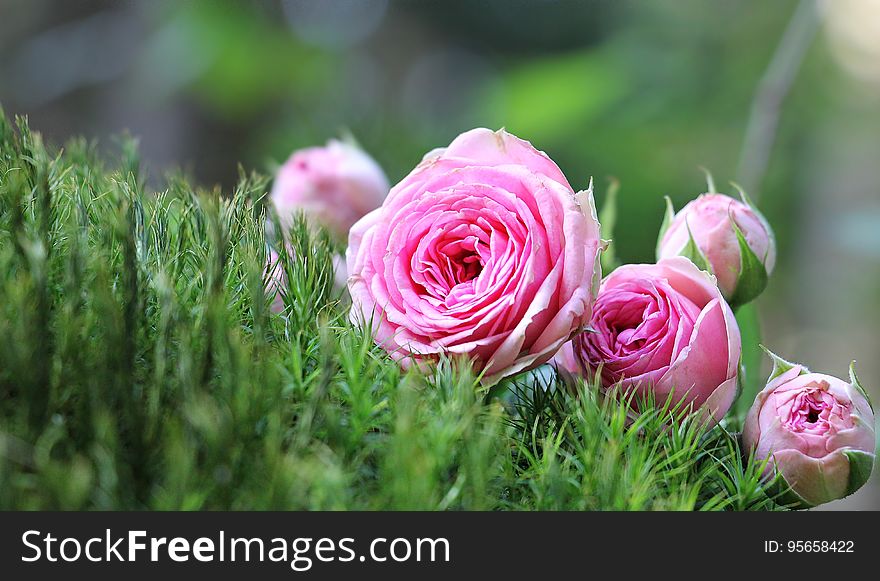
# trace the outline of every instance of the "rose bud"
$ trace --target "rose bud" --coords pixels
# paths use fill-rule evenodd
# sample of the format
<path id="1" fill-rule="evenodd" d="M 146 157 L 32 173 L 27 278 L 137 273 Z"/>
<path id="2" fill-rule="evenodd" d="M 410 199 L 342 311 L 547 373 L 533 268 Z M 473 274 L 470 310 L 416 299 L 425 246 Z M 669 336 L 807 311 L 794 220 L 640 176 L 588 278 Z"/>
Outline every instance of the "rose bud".
<path id="1" fill-rule="evenodd" d="M 849 382 L 824 374 L 812 373 L 804 366 L 787 362 L 768 351 L 774 362 L 774 369 L 764 390 L 759 393 L 747 416 L 743 432 L 743 444 L 760 460 L 768 459 L 765 473 L 778 493 L 778 502 L 799 507 L 810 507 L 850 495 L 867 481 L 872 471 L 875 449 L 874 414 L 868 396 L 860 384 L 851 365 Z"/>
<path id="2" fill-rule="evenodd" d="M 716 420 L 722 419 L 736 398 L 738 366 L 741 352 L 740 332 L 732 312 L 721 295 L 713 277 L 682 256 L 660 260 L 657 264 L 637 264 L 618 267 L 602 281 L 594 307 L 589 330 L 577 336 L 555 359 L 557 367 L 568 373 L 590 378 L 598 373 L 604 390 L 619 385 L 623 393 L 652 394 L 657 405 L 663 405 L 669 399 L 671 407 L 693 411 L 699 409 Z"/>
<path id="3" fill-rule="evenodd" d="M 767 221 L 751 202 L 744 191 L 740 189 L 742 201 L 714 192 L 714 185 L 709 177 L 709 193 L 703 194 L 683 207 L 678 213 L 674 213 L 671 201 L 667 196 L 667 212 L 658 240 L 657 259 L 680 255 L 688 257 L 701 268 L 715 275 L 719 287 L 730 305 L 735 308 L 756 298 L 764 289 L 775 264 L 776 254 L 774 235 Z"/>
<path id="4" fill-rule="evenodd" d="M 601 242 L 591 189 L 576 193 L 553 160 L 529 143 L 501 130 L 475 129 L 458 136 L 447 148 L 431 151 L 411 173 L 392 189 L 383 205 L 352 226 L 347 254 L 353 322 L 372 325 L 375 341 L 404 366 L 433 361 L 444 355 L 468 357 L 483 374 L 483 385 L 545 363 L 589 321 Z"/>
<path id="5" fill-rule="evenodd" d="M 347 239 L 350 227 L 365 214 L 381 205 L 389 187 L 385 174 L 376 162 L 357 146 L 337 140 L 330 140 L 325 147 L 313 147 L 295 151 L 277 172 L 270 197 L 283 227 L 289 228 L 297 211 L 303 211 L 310 218 L 327 228 L 335 238 L 342 241 Z"/>

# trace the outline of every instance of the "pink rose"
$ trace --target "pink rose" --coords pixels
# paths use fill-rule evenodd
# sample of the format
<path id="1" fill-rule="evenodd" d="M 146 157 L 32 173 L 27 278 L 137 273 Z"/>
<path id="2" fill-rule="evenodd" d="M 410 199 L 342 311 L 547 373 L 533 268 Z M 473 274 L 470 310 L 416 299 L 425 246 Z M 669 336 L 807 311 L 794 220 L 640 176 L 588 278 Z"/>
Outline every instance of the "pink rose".
<path id="1" fill-rule="evenodd" d="M 383 171 L 373 159 L 356 146 L 336 140 L 330 140 L 325 147 L 312 147 L 294 152 L 277 173 L 270 196 L 283 226 L 289 228 L 296 211 L 304 211 L 306 215 L 323 225 L 339 240 L 345 240 L 352 225 L 365 214 L 380 206 L 390 187 Z"/>
<path id="2" fill-rule="evenodd" d="M 743 444 L 761 460 L 771 457 L 766 470 L 768 476 L 779 474 L 797 497 L 784 500 L 793 500 L 805 506 L 813 506 L 849 495 L 864 484 L 872 471 L 875 449 L 874 414 L 866 394 L 851 370 L 851 382 L 846 382 L 832 376 L 810 372 L 803 366 L 786 362 L 771 354 L 777 364 L 765 389 L 759 393 L 747 417 L 743 432 Z"/>
<path id="3" fill-rule="evenodd" d="M 590 319 L 594 278 L 598 276 L 599 232 L 591 190 L 575 193 L 555 163 L 529 143 L 501 130 L 475 129 L 458 136 L 447 148 L 433 151 L 392 190 L 382 206 L 352 226 L 347 255 L 353 322 L 372 322 L 375 341 L 406 366 L 413 360 L 435 360 L 440 353 L 465 355 L 473 360 L 476 368 L 485 370 L 484 382 L 488 383 L 547 362 Z"/>
<path id="4" fill-rule="evenodd" d="M 577 336 L 556 358 L 557 365 L 568 372 L 589 376 L 601 371 L 601 383 L 606 389 L 619 384 L 626 391 L 633 389 L 644 393 L 653 392 L 657 404 L 663 404 L 672 392 L 672 402 L 704 409 L 716 420 L 720 420 L 730 408 L 736 395 L 738 366 L 741 352 L 740 333 L 732 312 L 720 293 L 712 277 L 684 257 L 663 259 L 656 264 L 623 265 L 612 272 L 601 284 L 590 324 L 591 330 Z"/>
<path id="5" fill-rule="evenodd" d="M 690 202 L 673 216 L 671 202 L 668 208 L 667 227 L 661 234 L 657 250 L 657 259 L 681 255 L 687 256 L 701 267 L 705 267 L 714 275 L 725 298 L 734 306 L 747 303 L 760 294 L 766 285 L 767 277 L 774 269 L 776 254 L 773 232 L 764 218 L 755 208 L 746 202 L 747 198 L 743 195 L 743 202 L 718 193 L 707 193 Z M 692 238 L 696 248 L 689 244 Z M 740 240 L 739 233 L 743 238 L 744 245 Z"/>

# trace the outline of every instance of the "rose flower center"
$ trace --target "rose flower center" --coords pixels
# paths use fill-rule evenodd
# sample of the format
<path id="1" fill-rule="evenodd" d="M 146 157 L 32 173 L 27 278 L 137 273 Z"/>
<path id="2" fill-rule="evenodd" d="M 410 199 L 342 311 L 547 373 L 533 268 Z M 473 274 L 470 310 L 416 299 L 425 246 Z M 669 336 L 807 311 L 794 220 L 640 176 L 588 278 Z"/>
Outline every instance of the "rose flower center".
<path id="1" fill-rule="evenodd" d="M 649 296 L 640 296 L 625 303 L 619 307 L 614 318 L 609 321 L 609 330 L 612 335 L 616 353 L 626 353 L 639 350 L 656 331 L 652 316 L 657 312 L 657 303 Z"/>
<path id="2" fill-rule="evenodd" d="M 467 233 L 463 236 L 454 231 L 445 233 L 436 239 L 427 243 L 423 252 L 415 258 L 420 262 L 417 268 L 422 275 L 421 280 L 418 281 L 426 296 L 432 297 L 432 300 L 450 307 L 473 299 L 477 295 L 475 286 L 478 278 L 483 271 L 489 246 L 476 235 Z"/>
<path id="3" fill-rule="evenodd" d="M 787 419 L 784 423 L 790 430 L 798 432 L 806 432 L 822 434 L 828 431 L 830 427 L 829 417 L 834 406 L 834 398 L 828 391 L 827 383 L 821 381 L 820 384 L 800 392 L 795 396 Z"/>
<path id="4" fill-rule="evenodd" d="M 645 341 L 644 337 L 637 337 L 636 334 L 643 320 L 639 319 L 630 321 L 616 321 L 611 329 L 616 338 L 615 342 L 621 349 L 634 348 L 639 348 Z"/>
<path id="5" fill-rule="evenodd" d="M 483 262 L 477 251 L 478 240 L 474 237 L 470 237 L 465 239 L 452 241 L 444 245 L 440 250 L 441 255 L 445 258 L 447 279 L 451 287 L 471 281 L 481 273 L 483 268 Z"/>

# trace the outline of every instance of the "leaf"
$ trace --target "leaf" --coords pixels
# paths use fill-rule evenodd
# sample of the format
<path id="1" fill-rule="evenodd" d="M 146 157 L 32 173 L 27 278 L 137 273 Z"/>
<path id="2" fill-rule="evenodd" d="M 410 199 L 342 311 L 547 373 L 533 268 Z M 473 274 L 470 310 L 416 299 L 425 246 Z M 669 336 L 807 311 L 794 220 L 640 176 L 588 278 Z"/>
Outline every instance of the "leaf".
<path id="1" fill-rule="evenodd" d="M 865 484 L 871 476 L 874 460 L 874 455 L 860 450 L 844 450 L 844 454 L 848 457 L 850 469 L 847 488 L 845 496 L 851 495 Z"/>
<path id="2" fill-rule="evenodd" d="M 768 383 L 793 368 L 798 367 L 801 369 L 799 375 L 803 375 L 809 373 L 809 369 L 806 367 L 800 364 L 790 362 L 778 356 L 763 345 L 758 346 L 772 359 L 774 366 L 770 376 L 767 381 Z"/>
<path id="3" fill-rule="evenodd" d="M 610 241 L 605 251 L 601 253 L 601 264 L 603 272 L 612 272 L 618 265 L 613 244 L 614 230 L 616 224 L 617 208 L 617 195 L 620 184 L 616 178 L 611 178 L 609 185 L 599 218 L 601 228 L 602 238 Z"/>
<path id="4" fill-rule="evenodd" d="M 664 196 L 666 203 L 666 209 L 662 223 L 659 231 L 655 251 L 655 256 L 659 261 L 660 257 L 660 250 L 662 241 L 665 234 L 671 225 L 673 220 L 674 220 L 675 214 L 674 208 L 671 200 L 669 196 Z"/>
<path id="5" fill-rule="evenodd" d="M 765 267 L 762 261 L 749 247 L 741 230 L 732 217 L 730 221 L 734 229 L 739 243 L 741 260 L 741 266 L 735 291 L 729 302 L 733 309 L 750 302 L 763 292 L 767 285 L 768 275 Z"/>
<path id="6" fill-rule="evenodd" d="M 856 374 L 854 369 L 855 361 L 850 364 L 849 372 L 851 383 L 865 399 L 870 407 L 873 412 L 874 408 L 870 397 L 866 391 L 861 384 Z"/>
<path id="7" fill-rule="evenodd" d="M 761 375 L 761 364 L 762 360 L 760 320 L 756 308 L 751 305 L 746 305 L 736 311 L 735 315 L 740 331 L 742 342 L 742 353 L 740 363 L 741 369 L 739 382 L 741 391 L 735 405 L 735 410 L 739 418 L 744 418 L 753 403 L 756 396 L 764 388 L 764 381 Z"/>
<path id="8" fill-rule="evenodd" d="M 711 274 L 714 274 L 711 265 L 695 241 L 689 226 L 687 224 L 688 236 L 688 241 L 687 243 L 680 253 L 680 255 L 690 259 L 698 268 Z"/>
<path id="9" fill-rule="evenodd" d="M 588 126 L 591 119 L 596 119 L 609 107 L 614 105 L 628 89 L 630 80 L 626 71 L 613 65 L 592 49 L 568 54 L 529 59 L 506 72 L 499 82 L 491 83 L 479 102 L 480 115 L 490 126 L 503 124 L 514 134 L 527 136 L 536 143 L 549 143 L 569 135 L 573 126 Z"/>

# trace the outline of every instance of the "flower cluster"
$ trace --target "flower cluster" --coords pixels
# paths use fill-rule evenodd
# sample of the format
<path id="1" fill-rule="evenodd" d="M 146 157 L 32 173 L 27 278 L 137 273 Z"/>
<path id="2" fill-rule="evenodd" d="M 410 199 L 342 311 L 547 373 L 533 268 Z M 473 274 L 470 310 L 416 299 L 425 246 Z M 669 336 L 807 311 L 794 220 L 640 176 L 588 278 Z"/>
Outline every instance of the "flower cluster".
<path id="1" fill-rule="evenodd" d="M 739 200 L 717 192 L 710 176 L 707 191 L 674 213 L 670 200 L 658 238 L 655 263 L 621 265 L 602 278 L 600 256 L 607 243 L 601 237 L 591 189 L 576 191 L 548 155 L 504 130 L 475 129 L 459 136 L 447 147 L 429 152 L 415 169 L 389 191 L 381 168 L 361 150 L 335 142 L 295 153 L 279 172 L 271 195 L 281 223 L 288 224 L 293 211 L 300 210 L 339 237 L 348 234 L 345 266 L 337 259 L 337 275 L 347 279 L 353 324 L 371 327 L 375 342 L 402 365 L 428 368 L 442 356 L 468 358 L 486 386 L 551 361 L 575 390 L 594 382 L 605 392 L 632 394 L 715 424 L 726 417 L 740 391 L 742 341 L 734 311 L 762 293 L 777 260 L 773 230 L 742 189 Z M 745 422 L 743 446 L 765 464 L 768 489 L 777 488 L 777 497 L 792 505 L 811 506 L 846 496 L 865 483 L 874 465 L 874 412 L 853 371 L 848 382 L 789 363 L 771 354 L 776 366 L 765 388 L 758 396 Z M 283 291 L 284 281 L 271 276 L 267 287 L 273 296 Z"/>

